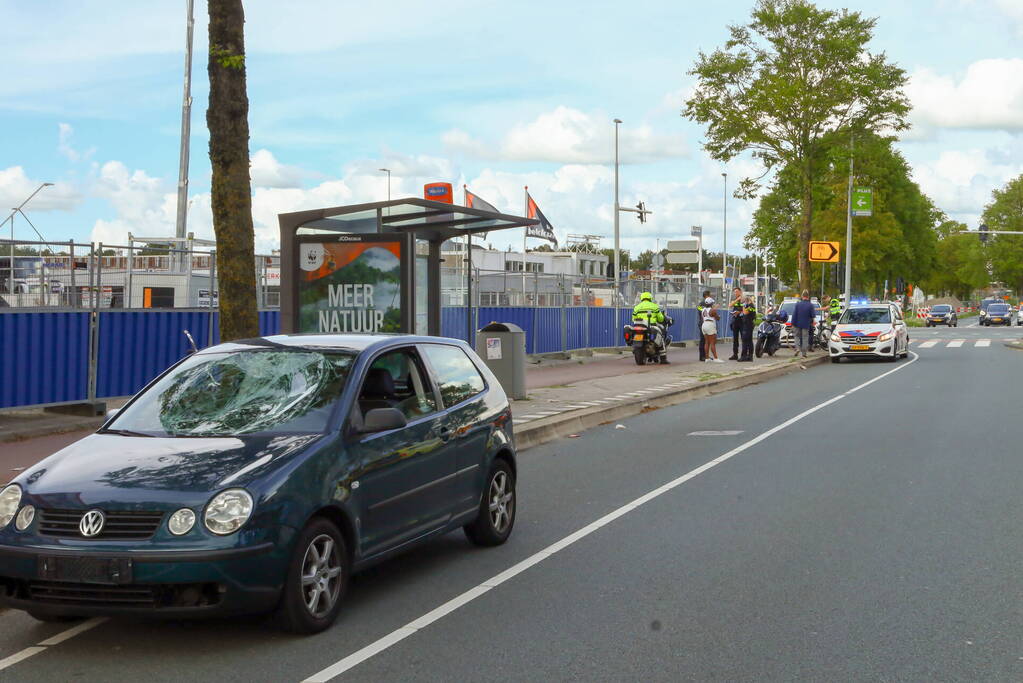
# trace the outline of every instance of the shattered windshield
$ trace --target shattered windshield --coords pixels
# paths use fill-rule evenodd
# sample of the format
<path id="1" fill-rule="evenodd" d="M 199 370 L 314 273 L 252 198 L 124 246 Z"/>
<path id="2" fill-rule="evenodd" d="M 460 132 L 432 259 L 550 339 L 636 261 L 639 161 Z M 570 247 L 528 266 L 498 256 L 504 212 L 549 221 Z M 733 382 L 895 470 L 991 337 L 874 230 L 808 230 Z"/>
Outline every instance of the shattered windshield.
<path id="1" fill-rule="evenodd" d="M 355 358 L 353 354 L 290 349 L 197 354 L 186 360 L 117 415 L 108 429 L 154 436 L 230 436 L 255 433 L 319 433 L 325 431 L 332 410 L 341 393 Z"/>

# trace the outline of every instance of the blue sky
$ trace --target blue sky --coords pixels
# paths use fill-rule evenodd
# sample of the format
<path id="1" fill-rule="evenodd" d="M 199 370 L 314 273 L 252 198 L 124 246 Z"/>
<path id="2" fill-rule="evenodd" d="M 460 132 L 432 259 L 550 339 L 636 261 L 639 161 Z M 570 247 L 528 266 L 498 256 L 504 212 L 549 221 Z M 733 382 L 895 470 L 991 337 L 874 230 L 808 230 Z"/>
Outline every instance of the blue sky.
<path id="1" fill-rule="evenodd" d="M 423 183 L 443 180 L 468 187 L 503 210 L 521 214 L 525 184 L 562 237 L 568 232 L 611 236 L 613 117 L 622 118 L 622 204 L 644 200 L 654 213 L 646 226 L 623 215 L 623 246 L 639 251 L 703 225 L 707 247 L 721 249 L 722 170 L 735 179 L 755 172 L 756 166 L 743 158 L 722 167 L 700 150 L 701 128 L 678 115 L 693 79 L 686 75 L 700 49 L 711 50 L 725 41 L 727 24 L 747 21 L 752 2 L 635 1 L 630 3 L 520 0 L 514 3 L 453 0 L 440 4 L 392 0 L 370 3 L 341 0 L 248 1 L 246 7 L 254 218 L 259 251 L 277 246 L 277 212 L 384 199 L 387 186 L 379 167 L 391 167 L 393 196 L 421 196 Z M 46 238 L 125 244 L 127 233 L 150 236 L 173 234 L 184 47 L 185 1 L 53 0 L 32 3 L 0 0 L 5 71 L 0 90 L 0 206 L 14 207 L 42 181 L 56 182 L 25 208 Z M 821 6 L 849 7 L 879 19 L 872 50 L 885 52 L 911 74 L 914 128 L 900 144 L 919 183 L 943 210 L 973 227 L 993 189 L 1023 172 L 1023 3 L 1018 0 L 912 0 L 841 3 L 828 1 Z M 212 236 L 206 130 L 206 6 L 196 0 L 189 227 L 199 236 Z M 754 204 L 729 198 L 728 243 L 733 252 L 748 226 Z M 16 237 L 32 237 L 26 222 L 18 219 Z M 493 236 L 495 246 L 521 242 Z"/>

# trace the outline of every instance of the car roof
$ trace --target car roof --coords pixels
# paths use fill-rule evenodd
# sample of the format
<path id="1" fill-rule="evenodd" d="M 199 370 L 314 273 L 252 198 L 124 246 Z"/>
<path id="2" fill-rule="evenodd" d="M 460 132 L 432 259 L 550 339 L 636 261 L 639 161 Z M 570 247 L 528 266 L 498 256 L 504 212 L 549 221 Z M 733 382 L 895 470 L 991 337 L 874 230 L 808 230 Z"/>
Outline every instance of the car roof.
<path id="1" fill-rule="evenodd" d="M 228 342 L 203 349 L 199 353 L 230 351 L 262 347 L 269 348 L 289 347 L 310 349 L 311 348 L 331 350 L 361 352 L 374 347 L 382 348 L 413 343 L 430 343 L 465 344 L 460 340 L 449 338 L 402 334 L 343 334 L 321 333 L 296 333 L 290 334 L 272 335 Z"/>

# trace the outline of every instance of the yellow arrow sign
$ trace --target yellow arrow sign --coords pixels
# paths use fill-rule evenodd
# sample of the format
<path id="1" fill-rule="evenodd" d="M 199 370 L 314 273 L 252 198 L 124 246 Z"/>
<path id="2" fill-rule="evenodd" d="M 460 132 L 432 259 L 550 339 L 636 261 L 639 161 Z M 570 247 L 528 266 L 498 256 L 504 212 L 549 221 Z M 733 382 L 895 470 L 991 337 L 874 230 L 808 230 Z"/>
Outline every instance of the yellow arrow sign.
<path id="1" fill-rule="evenodd" d="M 814 262 L 835 263 L 839 262 L 840 242 L 816 241 L 809 242 L 809 261 Z"/>

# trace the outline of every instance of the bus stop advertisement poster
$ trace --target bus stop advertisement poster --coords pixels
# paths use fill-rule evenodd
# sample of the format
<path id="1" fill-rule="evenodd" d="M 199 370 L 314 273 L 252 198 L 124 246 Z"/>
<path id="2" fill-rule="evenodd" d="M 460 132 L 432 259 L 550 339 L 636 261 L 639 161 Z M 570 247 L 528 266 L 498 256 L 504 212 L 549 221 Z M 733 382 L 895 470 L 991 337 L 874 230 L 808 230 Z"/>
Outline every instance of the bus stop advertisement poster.
<path id="1" fill-rule="evenodd" d="M 347 236 L 336 242 L 303 242 L 299 244 L 298 315 L 298 332 L 362 333 L 401 332 L 401 259 L 402 243 L 398 240 L 373 239 L 366 236 Z"/>

